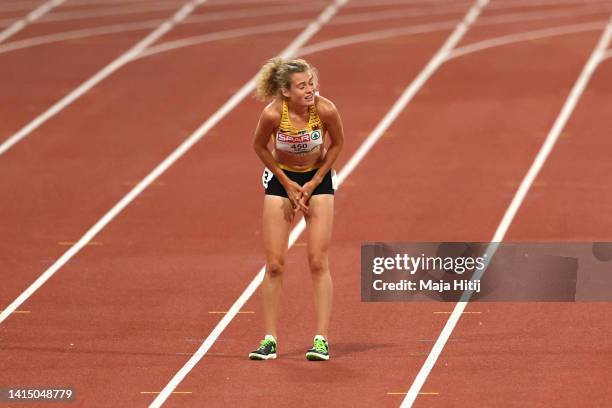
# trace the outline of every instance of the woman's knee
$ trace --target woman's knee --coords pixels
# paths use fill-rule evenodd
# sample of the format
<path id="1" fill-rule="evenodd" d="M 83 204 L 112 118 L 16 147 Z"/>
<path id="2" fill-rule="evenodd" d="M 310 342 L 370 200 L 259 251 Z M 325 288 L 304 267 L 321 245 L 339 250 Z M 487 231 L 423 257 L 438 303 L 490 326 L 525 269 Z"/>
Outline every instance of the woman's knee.
<path id="1" fill-rule="evenodd" d="M 269 260 L 267 263 L 266 272 L 271 278 L 275 278 L 283 276 L 285 265 L 284 259 L 272 259 L 274 260 Z"/>
<path id="2" fill-rule="evenodd" d="M 310 254 L 309 257 L 309 263 L 311 274 L 315 277 L 319 277 L 324 275 L 329 272 L 327 256 L 322 254 Z"/>

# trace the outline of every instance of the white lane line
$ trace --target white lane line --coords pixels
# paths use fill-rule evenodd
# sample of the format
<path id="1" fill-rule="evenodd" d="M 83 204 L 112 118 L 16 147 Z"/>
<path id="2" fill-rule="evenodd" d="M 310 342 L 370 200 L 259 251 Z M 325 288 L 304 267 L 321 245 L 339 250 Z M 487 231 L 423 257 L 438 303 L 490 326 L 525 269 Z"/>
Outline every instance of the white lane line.
<path id="1" fill-rule="evenodd" d="M 213 12 L 209 12 L 205 14 L 193 15 L 185 23 L 191 23 L 223 20 L 228 19 L 234 19 L 256 17 L 263 17 L 268 16 L 293 14 L 319 10 L 327 3 L 324 2 L 310 2 L 307 4 L 282 5 L 271 7 L 265 7 L 261 6 L 250 8 L 229 11 Z"/>
<path id="2" fill-rule="evenodd" d="M 4 310 L 0 314 L 0 323 L 1 323 L 86 245 L 130 203 L 183 155 L 213 127 L 221 120 L 255 89 L 255 76 L 233 96 L 193 133 L 170 155 L 154 169 L 114 206 L 71 247 Z M 319 15 L 315 21 L 310 23 L 280 55 L 286 57 L 294 55 L 296 50 L 312 37 L 337 11 L 347 0 L 336 0 Z M 196 2 L 191 2 L 174 15 L 176 19 L 182 18 L 195 7 L 195 3 L 201 3 L 207 0 L 200 0 Z M 173 26 L 169 23 L 165 23 L 166 31 Z"/>
<path id="3" fill-rule="evenodd" d="M 414 26 L 392 28 L 376 31 L 366 32 L 337 38 L 313 44 L 300 50 L 301 55 L 309 54 L 343 46 L 407 35 L 420 34 L 450 29 L 455 26 L 457 20 L 449 20 Z M 170 51 L 183 47 L 196 45 L 213 40 L 216 35 L 220 35 L 219 39 L 232 38 L 241 34 L 241 29 L 218 33 L 211 33 L 205 35 L 185 38 L 171 42 L 163 42 L 147 50 L 138 57 L 143 58 L 163 52 Z M 509 35 L 505 37 L 498 37 L 485 41 L 491 41 L 490 46 L 498 46 L 523 41 L 533 34 L 533 39 L 565 34 L 564 27 L 568 27 L 569 33 L 585 31 L 589 31 L 588 24 L 600 24 L 596 22 L 591 22 L 577 28 L 573 26 L 564 26 L 552 28 L 545 30 L 539 30 Z M 478 22 L 478 26 L 501 24 L 511 22 L 520 22 L 548 17 L 543 12 L 528 12 L 526 13 L 514 13 L 510 15 L 502 15 L 486 17 L 481 17 Z M 565 10 L 563 16 L 574 16 L 602 12 L 598 10 Z M 250 27 L 267 32 L 275 32 L 269 25 Z M 465 49 L 466 53 L 478 51 Z M 598 25 L 590 30 L 599 29 Z M 500 38 L 501 43 L 495 43 Z M 554 16 L 560 17 L 560 13 Z M 233 37 L 223 37 L 227 35 Z"/>
<path id="4" fill-rule="evenodd" d="M 31 47 L 46 44 L 101 35 L 143 30 L 156 27 L 165 20 L 151 20 L 141 22 L 122 24 L 103 26 L 92 28 L 79 30 L 75 30 L 33 37 L 18 41 L 14 41 L 0 45 L 0 54 L 3 53 Z"/>
<path id="5" fill-rule="evenodd" d="M 254 4 L 258 4 L 265 3 L 266 6 L 274 4 L 282 5 L 293 4 L 295 3 L 295 1 L 289 0 L 284 2 L 280 1 L 268 0 L 222 0 L 218 1 L 212 0 L 210 5 L 224 5 L 222 6 L 231 5 Z"/>
<path id="6" fill-rule="evenodd" d="M 395 19 L 409 17 L 432 16 L 450 14 L 461 13 L 472 3 L 462 1 L 441 7 L 431 8 L 413 8 L 406 10 L 402 9 L 396 10 L 397 9 L 372 12 L 368 12 L 352 13 L 341 16 L 334 20 L 333 25 L 345 24 L 358 22 L 371 21 L 380 21 L 390 19 Z"/>
<path id="7" fill-rule="evenodd" d="M 484 17 L 480 19 L 478 25 L 523 22 L 543 19 L 550 20 L 555 18 L 574 17 L 596 14 L 602 13 L 608 15 L 612 7 L 612 3 L 609 4 L 588 6 L 574 7 L 566 9 L 562 9 L 553 11 L 549 10 L 545 11 L 535 11 L 503 14 Z"/>
<path id="8" fill-rule="evenodd" d="M 147 57 L 156 54 L 188 46 L 210 42 L 259 34 L 296 30 L 303 27 L 311 21 L 309 20 L 301 20 L 299 21 L 277 22 L 269 24 L 257 26 L 253 26 L 210 33 L 178 40 L 165 42 L 155 46 L 150 47 L 138 55 L 138 59 Z"/>
<path id="9" fill-rule="evenodd" d="M 446 56 L 461 38 L 480 13 L 481 9 L 487 4 L 488 0 L 477 0 L 442 46 L 421 72 L 407 88 L 398 100 L 360 147 L 340 172 L 339 180 L 340 184 L 344 181 L 384 132 L 401 112 L 416 93 L 439 67 L 443 63 Z M 166 386 L 162 395 L 154 401 L 151 407 L 158 407 L 166 400 L 168 396 L 207 353 L 210 348 L 262 282 L 265 271 L 264 265 L 238 298 L 193 355 L 175 375 Z M 289 247 L 293 246 L 305 228 L 305 222 L 303 217 L 290 233 L 289 242 Z"/>
<path id="10" fill-rule="evenodd" d="M 71 6 L 91 6 L 108 5 L 112 5 L 118 3 L 123 5 L 142 4 L 150 4 L 152 0 L 71 0 L 70 3 Z M 180 1 L 170 0 L 166 0 L 162 1 L 157 1 L 156 3 L 174 4 L 176 5 L 180 4 Z"/>
<path id="11" fill-rule="evenodd" d="M 493 237 L 492 242 L 487 248 L 486 253 L 490 254 L 487 258 L 489 263 L 499 244 L 503 241 L 504 237 L 532 184 L 551 152 L 561 132 L 567 123 L 578 101 L 595 70 L 604 57 L 605 50 L 610 42 L 612 35 L 612 17 L 611 17 L 598 43 L 587 62 L 572 89 L 559 115 L 555 121 L 545 141 L 520 185 L 504 215 Z M 418 373 L 401 405 L 402 408 L 408 408 L 412 406 L 463 312 L 467 305 L 471 296 L 471 292 L 466 292 L 462 297 L 462 301 L 458 302 L 437 339 L 426 360 Z M 479 280 L 485 272 L 485 267 L 478 276 L 472 277 Z"/>
<path id="12" fill-rule="evenodd" d="M 108 25 L 68 31 L 33 37 L 0 45 L 0 53 L 4 53 L 34 46 L 74 39 L 85 38 L 94 36 L 140 30 L 155 27 L 165 20 L 155 19 L 131 23 Z M 181 25 L 190 24 L 197 24 L 202 22 L 227 20 L 244 17 L 249 17 L 299 13 L 306 11 L 320 10 L 321 7 L 309 4 L 303 6 L 281 7 L 277 7 L 266 9 L 252 9 L 227 12 L 209 12 L 199 15 L 192 15 L 181 22 Z M 189 37 L 182 40 L 190 40 L 195 37 Z M 254 26 L 255 30 L 261 26 Z M 241 29 L 246 30 L 248 26 Z M 214 33 L 209 33 L 206 35 L 211 35 Z M 206 38 L 204 42 L 209 41 Z"/>
<path id="13" fill-rule="evenodd" d="M 381 6 L 391 6 L 395 5 L 398 6 L 421 7 L 425 7 L 429 6 L 434 7 L 441 5 L 450 4 L 455 2 L 457 0 L 435 1 L 406 2 L 405 0 L 374 0 L 360 1 L 358 0 L 350 5 L 349 9 L 363 8 Z"/>
<path id="14" fill-rule="evenodd" d="M 39 288 L 79 251 L 90 242 L 101 229 L 105 226 L 147 186 L 153 182 L 157 176 L 157 167 L 127 195 L 108 212 L 92 227 L 88 230 L 84 236 L 69 249 L 41 275 L 0 314 L 0 324 Z M 173 17 L 167 21 L 113 63 L 78 88 L 51 108 L 42 116 L 38 118 L 27 127 L 27 133 L 21 130 L 19 134 L 22 138 L 34 129 L 39 126 L 62 109 L 115 70 L 127 62 L 145 47 L 171 29 L 174 25 L 206 0 L 192 0 L 175 13 Z M 11 145 L 15 143 L 20 139 L 13 139 Z M 159 166 L 164 165 L 169 158 Z"/>
<path id="15" fill-rule="evenodd" d="M 193 368 L 206 354 L 212 345 L 232 319 L 236 316 L 244 304 L 260 284 L 263 276 L 263 267 L 257 275 L 220 321 L 203 343 L 185 364 L 173 377 L 164 388 L 159 396 L 151 403 L 150 408 L 159 408 Z M 295 56 L 297 51 L 333 17 L 338 11 L 342 7 L 346 4 L 347 0 L 336 0 L 322 12 L 315 21 L 306 28 L 279 56 L 286 58 Z M 254 77 L 240 89 L 238 94 L 233 97 L 210 118 L 188 139 L 189 147 L 198 140 L 240 102 L 255 89 L 256 78 Z M 305 224 L 303 218 L 290 234 L 289 245 L 293 245 L 300 233 L 295 231 L 304 228 Z M 219 118 L 215 119 L 218 113 Z"/>
<path id="16" fill-rule="evenodd" d="M 208 0 L 191 0 L 182 7 L 170 18 L 165 21 L 153 31 L 131 48 L 63 98 L 6 140 L 0 146 L 0 156 L 7 151 L 14 145 L 27 136 L 43 124 L 107 77 L 129 62 L 147 47 L 169 31 L 189 14 L 198 6 L 206 2 Z"/>
<path id="17" fill-rule="evenodd" d="M 128 7 L 125 6 L 91 10 L 68 11 L 60 13 L 53 13 L 38 21 L 47 23 L 47 22 L 72 21 L 82 19 L 94 18 L 108 16 L 115 16 L 131 14 L 143 14 L 174 9 L 176 9 L 176 4 L 158 4 L 156 5 L 143 5 L 145 6 L 136 5 Z"/>
<path id="18" fill-rule="evenodd" d="M 572 5 L 580 6 L 584 6 L 585 2 L 582 0 L 517 0 L 519 1 L 499 2 L 495 3 L 491 5 L 491 9 L 511 8 L 522 7 L 549 6 Z M 589 2 L 589 5 L 600 4 L 600 3 L 611 4 L 610 0 L 602 0 L 598 1 L 593 1 Z"/>
<path id="19" fill-rule="evenodd" d="M 10 2 L 4 3 L 0 3 L 0 12 L 19 11 L 28 10 L 32 8 L 40 5 L 42 3 L 39 1 L 25 1 L 20 1 Z"/>
<path id="20" fill-rule="evenodd" d="M 29 13 L 23 18 L 15 22 L 5 29 L 0 32 L 0 43 L 2 42 L 24 28 L 29 24 L 35 21 L 41 17 L 55 7 L 63 3 L 66 0 L 49 0 L 38 7 Z"/>
<path id="21" fill-rule="evenodd" d="M 486 49 L 525 41 L 546 38 L 554 36 L 561 35 L 599 30 L 606 25 L 606 21 L 596 21 L 587 23 L 571 25 L 531 31 L 499 37 L 489 39 L 469 44 L 455 49 L 447 58 L 451 59 Z"/>
<path id="22" fill-rule="evenodd" d="M 401 28 L 395 28 L 352 35 L 319 42 L 306 47 L 301 50 L 301 55 L 305 55 L 354 44 L 385 39 L 399 36 L 419 34 L 451 29 L 457 25 L 457 20 L 447 21 Z"/>
<path id="23" fill-rule="evenodd" d="M 116 33 L 141 30 L 157 26 L 162 20 L 149 20 L 140 22 L 102 26 L 85 29 L 62 32 L 15 41 L 0 45 L 0 54 L 34 46 L 69 40 Z M 612 4 L 603 5 L 585 6 L 553 11 L 539 11 L 505 14 L 479 18 L 478 25 L 483 25 L 522 22 L 534 20 L 581 16 L 602 13 L 608 14 L 612 8 Z M 420 15 L 441 15 L 454 13 L 465 9 L 465 3 L 449 5 L 446 9 L 438 8 L 434 9 L 427 13 L 426 9 L 411 9 L 407 11 L 397 10 L 369 13 L 353 13 L 335 18 L 329 25 L 348 24 L 372 21 L 380 21 Z M 279 7 L 250 9 L 227 12 L 216 12 L 190 16 L 180 24 L 194 24 L 213 20 L 218 21 L 246 17 L 263 16 L 296 13 L 318 9 L 316 5 L 308 4 L 301 6 Z M 139 58 L 183 47 L 230 38 L 238 38 L 241 32 L 247 32 L 249 27 L 224 31 L 228 37 L 213 38 L 220 32 L 184 38 L 171 43 L 167 42 L 147 49 L 144 54 L 140 54 Z M 336 46 L 334 41 L 344 45 L 360 42 L 361 37 L 364 41 L 380 39 L 409 34 L 430 32 L 438 30 L 426 30 L 430 25 L 394 28 L 381 31 L 360 33 L 353 37 L 340 37 L 324 46 L 320 50 Z M 442 22 L 430 23 L 432 28 L 439 23 L 439 29 L 454 27 L 454 21 Z M 265 30 L 261 32 L 276 32 L 265 25 L 250 27 L 255 30 Z M 282 23 L 278 31 L 285 31 Z"/>
<path id="24" fill-rule="evenodd" d="M 455 29 L 441 48 L 432 58 L 424 69 L 406 89 L 391 109 L 370 135 L 362 144 L 349 160 L 339 174 L 339 180 L 341 184 L 362 160 L 373 146 L 380 138 L 406 106 L 413 98 L 425 83 L 444 62 L 453 49 L 479 15 L 488 2 L 488 0 L 478 0 L 472 7 L 463 20 Z"/>

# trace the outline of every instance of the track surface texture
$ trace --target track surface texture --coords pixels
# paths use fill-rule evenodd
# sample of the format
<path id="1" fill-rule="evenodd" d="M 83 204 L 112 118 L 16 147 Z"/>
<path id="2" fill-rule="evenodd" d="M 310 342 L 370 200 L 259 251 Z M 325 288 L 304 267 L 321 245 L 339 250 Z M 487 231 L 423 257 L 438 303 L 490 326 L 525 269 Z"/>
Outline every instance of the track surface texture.
<path id="1" fill-rule="evenodd" d="M 0 318 L 0 388 L 55 386 L 75 389 L 74 407 L 311 407 L 548 407 L 612 407 L 611 305 L 607 303 L 469 303 L 453 330 L 430 371 L 421 371 L 455 304 L 451 303 L 361 303 L 360 298 L 360 246 L 362 242 L 490 241 L 595 48 L 601 43 L 606 57 L 599 59 L 554 145 L 507 229 L 504 241 L 612 241 L 612 179 L 611 142 L 612 53 L 604 32 L 612 12 L 612 1 L 493 0 L 489 1 L 413 0 L 286 1 L 210 0 L 194 4 L 172 28 L 39 124 L 0 154 L 0 310 L 11 310 Z M 336 194 L 334 235 L 330 258 L 335 290 L 329 362 L 315 364 L 304 359 L 315 329 L 311 284 L 305 251 L 306 231 L 290 249 L 283 292 L 277 361 L 251 362 L 246 357 L 263 335 L 259 291 L 253 294 L 192 367 L 186 365 L 265 264 L 261 237 L 262 167 L 250 145 L 262 104 L 247 95 L 222 113 L 202 137 L 137 193 L 139 183 L 248 83 L 267 59 L 282 52 L 318 18 L 319 26 L 294 54 L 305 57 L 320 70 L 321 94 L 333 100 L 343 116 L 346 142 L 335 169 L 341 170 L 409 86 L 417 91 L 346 179 Z M 168 21 L 190 2 L 174 0 L 65 0 L 0 42 L 0 146 Z M 45 2 L 0 0 L 0 33 Z M 421 84 L 414 85 L 471 9 L 479 13 Z M 86 239 L 82 237 L 132 191 L 134 197 Z M 420 375 L 427 377 L 413 402 L 406 395 Z M 49 404 L 14 404 L 0 401 L 0 406 L 45 406 Z M 183 369 L 180 381 L 170 381 Z"/>

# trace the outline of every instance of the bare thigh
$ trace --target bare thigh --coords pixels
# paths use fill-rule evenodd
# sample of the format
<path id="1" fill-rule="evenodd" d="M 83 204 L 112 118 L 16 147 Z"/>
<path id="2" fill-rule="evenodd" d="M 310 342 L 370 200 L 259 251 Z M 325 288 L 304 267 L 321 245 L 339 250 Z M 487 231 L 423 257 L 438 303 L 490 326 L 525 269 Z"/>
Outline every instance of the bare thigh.
<path id="1" fill-rule="evenodd" d="M 326 194 L 312 196 L 309 202 L 310 215 L 307 219 L 307 223 L 309 231 L 308 236 L 308 254 L 312 263 L 312 258 L 317 258 L 326 257 L 331 240 L 333 224 L 334 196 Z"/>
<path id="2" fill-rule="evenodd" d="M 269 195 L 265 195 L 263 209 L 263 237 L 267 263 L 281 263 L 277 266 L 282 266 L 286 257 L 289 235 L 292 225 L 294 214 L 289 199 L 284 197 Z"/>

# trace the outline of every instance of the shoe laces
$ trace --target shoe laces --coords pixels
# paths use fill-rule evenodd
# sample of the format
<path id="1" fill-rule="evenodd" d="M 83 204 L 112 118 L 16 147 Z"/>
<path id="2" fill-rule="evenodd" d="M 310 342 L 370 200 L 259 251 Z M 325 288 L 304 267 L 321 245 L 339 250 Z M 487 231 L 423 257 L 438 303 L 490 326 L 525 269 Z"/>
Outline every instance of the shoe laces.
<path id="1" fill-rule="evenodd" d="M 262 339 L 260 343 L 260 349 L 265 349 L 269 344 L 273 349 L 275 344 L 274 341 L 267 339 Z"/>
<path id="2" fill-rule="evenodd" d="M 314 342 L 314 349 L 318 352 L 324 353 L 327 352 L 327 346 L 325 340 L 321 339 L 315 339 Z"/>

